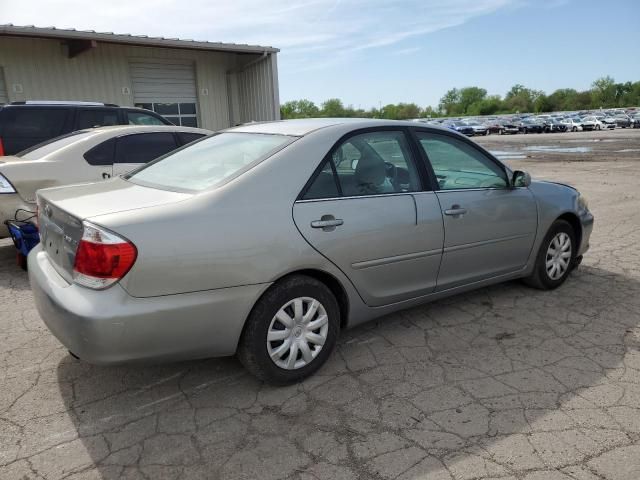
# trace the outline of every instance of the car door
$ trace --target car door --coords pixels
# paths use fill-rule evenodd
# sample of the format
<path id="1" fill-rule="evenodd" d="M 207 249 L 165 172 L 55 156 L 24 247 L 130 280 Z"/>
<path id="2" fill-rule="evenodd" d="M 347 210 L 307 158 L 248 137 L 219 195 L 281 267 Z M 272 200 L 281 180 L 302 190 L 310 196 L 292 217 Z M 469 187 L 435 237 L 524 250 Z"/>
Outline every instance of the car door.
<path id="1" fill-rule="evenodd" d="M 294 205 L 293 213 L 296 226 L 310 244 L 345 273 L 368 305 L 379 306 L 428 294 L 434 290 L 441 257 L 443 238 L 442 218 L 435 192 L 423 190 L 423 181 L 410 144 L 403 130 L 367 130 L 355 134 L 339 142 L 331 151 Z"/>
<path id="2" fill-rule="evenodd" d="M 93 128 L 97 127 L 118 125 L 120 123 L 118 110 L 114 108 L 78 108 L 76 112 L 75 129 L 78 130 L 88 128 Z"/>
<path id="3" fill-rule="evenodd" d="M 113 175 L 115 176 L 124 174 L 177 148 L 178 146 L 173 132 L 154 132 L 152 133 L 135 133 L 123 136 L 117 138 L 116 147 L 115 161 L 113 165 Z"/>
<path id="4" fill-rule="evenodd" d="M 437 196 L 443 212 L 445 236 L 442 260 L 436 287 L 438 291 L 513 272 L 523 269 L 527 263 L 535 238 L 537 226 L 537 205 L 531 192 L 525 187 L 511 188 L 506 170 L 501 164 L 470 142 L 442 133 L 420 131 L 415 133 L 419 144 L 426 156 L 438 182 Z"/>

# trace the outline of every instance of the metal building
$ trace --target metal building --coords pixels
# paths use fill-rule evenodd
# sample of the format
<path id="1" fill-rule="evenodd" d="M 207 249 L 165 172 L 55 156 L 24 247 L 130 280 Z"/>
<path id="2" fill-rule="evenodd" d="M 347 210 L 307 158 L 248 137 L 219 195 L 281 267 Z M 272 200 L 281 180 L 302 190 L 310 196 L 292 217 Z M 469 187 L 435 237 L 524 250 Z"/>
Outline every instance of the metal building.
<path id="1" fill-rule="evenodd" d="M 161 38 L 61 29 L 10 25 L 0 25 L 0 103 L 29 100 L 66 100 L 93 101 L 152 109 L 178 125 L 196 126 L 215 130 L 246 122 L 279 119 L 279 102 L 276 48 L 259 46 Z"/>

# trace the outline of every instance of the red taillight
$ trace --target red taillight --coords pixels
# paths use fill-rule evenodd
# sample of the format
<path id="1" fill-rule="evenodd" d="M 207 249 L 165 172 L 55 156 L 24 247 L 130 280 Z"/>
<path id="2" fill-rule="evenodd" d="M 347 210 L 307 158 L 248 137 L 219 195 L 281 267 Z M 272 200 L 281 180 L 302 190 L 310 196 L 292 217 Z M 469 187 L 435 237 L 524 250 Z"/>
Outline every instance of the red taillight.
<path id="1" fill-rule="evenodd" d="M 137 249 L 132 243 L 112 233 L 94 225 L 84 223 L 83 235 L 76 252 L 73 275 L 76 283 L 91 288 L 97 289 L 106 288 L 124 277 L 134 264 L 137 257 Z"/>
<path id="2" fill-rule="evenodd" d="M 5 152 L 3 142 L 1 137 L 0 140 L 0 156 L 4 156 L 5 154 Z"/>

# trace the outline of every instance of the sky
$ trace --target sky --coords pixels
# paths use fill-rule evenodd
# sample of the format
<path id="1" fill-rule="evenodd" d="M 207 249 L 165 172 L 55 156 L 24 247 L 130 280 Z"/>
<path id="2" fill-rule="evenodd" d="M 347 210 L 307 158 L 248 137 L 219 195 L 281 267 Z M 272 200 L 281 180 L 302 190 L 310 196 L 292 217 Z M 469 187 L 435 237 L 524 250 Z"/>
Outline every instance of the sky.
<path id="1" fill-rule="evenodd" d="M 232 0 L 18 0 L 0 0 L 0 24 L 49 26 L 189 39 L 267 45 L 279 48 L 278 61 L 281 102 L 304 98 L 320 103 L 329 98 L 340 98 L 345 104 L 363 108 L 401 102 L 414 102 L 421 106 L 436 106 L 446 91 L 453 87 L 480 86 L 492 94 L 503 95 L 516 83 L 549 93 L 558 88 L 588 89 L 595 78 L 610 74 L 618 82 L 640 81 L 640 58 L 638 38 L 640 0 Z"/>

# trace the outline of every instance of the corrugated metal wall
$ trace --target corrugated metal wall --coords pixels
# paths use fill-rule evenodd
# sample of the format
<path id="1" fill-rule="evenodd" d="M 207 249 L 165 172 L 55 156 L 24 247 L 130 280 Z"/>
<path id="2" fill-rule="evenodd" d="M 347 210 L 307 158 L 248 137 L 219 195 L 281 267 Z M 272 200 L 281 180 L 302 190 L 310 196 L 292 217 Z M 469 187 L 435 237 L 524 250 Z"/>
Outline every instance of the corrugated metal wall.
<path id="1" fill-rule="evenodd" d="M 6 89 L 6 85 L 4 75 L 4 70 L 2 66 L 0 66 L 0 104 L 3 104 L 8 102 L 8 98 Z"/>
<path id="2" fill-rule="evenodd" d="M 276 55 L 266 55 L 240 72 L 236 75 L 238 88 L 239 105 L 238 108 L 241 122 L 273 120 L 279 119 L 279 108 L 277 75 L 274 79 L 273 73 L 275 68 Z"/>
<path id="3" fill-rule="evenodd" d="M 162 48 L 129 46 L 99 43 L 97 48 L 86 51 L 71 60 L 67 56 L 67 49 L 60 40 L 2 37 L 0 41 L 0 65 L 4 70 L 9 101 L 34 100 L 73 100 L 100 101 L 122 105 L 134 105 L 133 86 L 130 69 L 130 61 L 177 60 L 194 62 L 196 74 L 199 120 L 201 127 L 218 130 L 243 121 L 275 119 L 279 117 L 279 105 L 277 101 L 277 79 L 269 78 L 269 71 L 273 72 L 275 54 L 236 75 L 227 75 L 241 63 L 246 63 L 245 57 L 240 63 L 238 54 Z M 237 109 L 237 119 L 232 109 Z"/>

